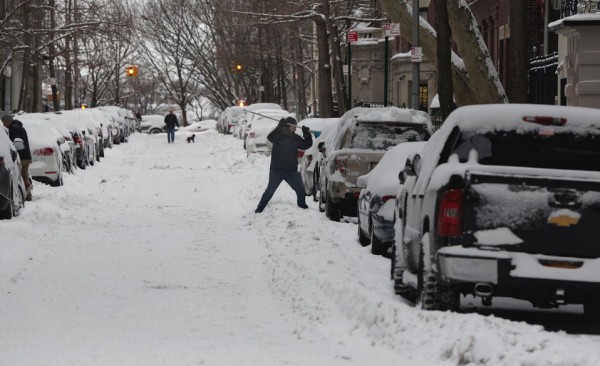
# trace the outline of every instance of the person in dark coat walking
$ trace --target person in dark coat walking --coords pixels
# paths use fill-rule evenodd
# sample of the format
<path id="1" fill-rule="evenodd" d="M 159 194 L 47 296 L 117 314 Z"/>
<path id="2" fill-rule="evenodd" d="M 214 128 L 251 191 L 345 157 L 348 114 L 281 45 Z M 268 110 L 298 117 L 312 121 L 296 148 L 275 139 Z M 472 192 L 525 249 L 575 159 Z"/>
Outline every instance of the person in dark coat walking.
<path id="1" fill-rule="evenodd" d="M 4 114 L 1 118 L 4 125 L 8 130 L 10 140 L 14 142 L 18 138 L 22 140 L 25 148 L 18 150 L 18 152 L 22 166 L 21 173 L 27 192 L 26 199 L 28 202 L 32 200 L 31 190 L 33 186 L 29 176 L 29 167 L 32 161 L 32 157 L 29 145 L 28 136 L 26 131 L 23 127 L 23 124 L 19 121 L 14 119 L 12 115 L 8 114 Z"/>
<path id="2" fill-rule="evenodd" d="M 291 117 L 280 119 L 279 125 L 266 137 L 273 144 L 268 185 L 254 213 L 261 213 L 264 209 L 274 194 L 279 185 L 285 180 L 296 193 L 298 207 L 305 209 L 309 207 L 306 205 L 304 188 L 300 174 L 297 168 L 298 160 L 297 156 L 298 150 L 306 150 L 312 146 L 312 136 L 308 127 L 302 126 L 303 137 L 298 136 L 295 132 L 297 127 L 297 121 Z"/>
<path id="3" fill-rule="evenodd" d="M 166 116 L 164 120 L 166 127 L 167 131 L 168 143 L 174 143 L 175 130 L 175 126 L 179 127 L 178 119 L 174 113 L 174 109 L 171 108 L 169 112 Z"/>

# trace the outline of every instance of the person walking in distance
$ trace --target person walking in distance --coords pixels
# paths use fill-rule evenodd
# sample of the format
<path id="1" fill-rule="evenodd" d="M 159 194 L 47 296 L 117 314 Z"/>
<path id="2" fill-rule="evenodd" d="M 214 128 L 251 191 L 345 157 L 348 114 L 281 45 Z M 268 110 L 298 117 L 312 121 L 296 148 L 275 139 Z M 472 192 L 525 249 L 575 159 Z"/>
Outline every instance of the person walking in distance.
<path id="1" fill-rule="evenodd" d="M 179 124 L 173 108 L 171 108 L 165 118 L 164 121 L 166 125 L 168 141 L 168 143 L 174 143 L 175 130 L 175 126 L 179 127 Z"/>
<path id="2" fill-rule="evenodd" d="M 297 121 L 291 117 L 280 119 L 278 126 L 266 137 L 273 144 L 268 185 L 254 213 L 261 213 L 265 208 L 277 189 L 281 182 L 285 180 L 296 193 L 297 197 L 297 204 L 299 208 L 307 209 L 304 187 L 299 173 L 297 167 L 298 162 L 297 157 L 298 150 L 306 150 L 312 146 L 312 136 L 308 127 L 302 126 L 303 137 L 298 136 L 295 132 L 297 127 Z"/>
<path id="3" fill-rule="evenodd" d="M 23 124 L 19 121 L 14 119 L 12 115 L 8 114 L 4 114 L 1 118 L 4 125 L 8 130 L 10 140 L 14 142 L 17 139 L 22 139 L 24 147 L 18 151 L 22 166 L 21 174 L 27 191 L 26 198 L 27 202 L 32 200 L 31 190 L 33 186 L 29 176 L 29 167 L 32 161 L 32 156 L 30 150 L 27 132 L 23 127 Z"/>

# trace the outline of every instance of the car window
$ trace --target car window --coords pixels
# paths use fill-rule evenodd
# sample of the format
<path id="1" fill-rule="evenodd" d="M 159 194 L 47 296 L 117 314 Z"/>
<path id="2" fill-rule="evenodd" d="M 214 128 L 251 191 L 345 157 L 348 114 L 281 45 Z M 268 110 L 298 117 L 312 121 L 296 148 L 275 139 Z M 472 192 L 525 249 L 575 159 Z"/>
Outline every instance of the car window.
<path id="1" fill-rule="evenodd" d="M 428 135 L 426 129 L 420 126 L 396 126 L 388 124 L 357 123 L 352 130 L 350 135 L 345 136 L 344 146 L 348 146 L 352 148 L 360 149 L 379 150 L 387 150 L 403 142 L 426 141 Z M 350 141 L 346 141 L 349 136 Z"/>
<path id="2" fill-rule="evenodd" d="M 474 133 L 460 135 L 455 144 L 452 153 L 457 154 L 461 162 L 468 161 L 470 150 L 477 150 L 478 162 L 485 165 L 499 165 L 525 167 L 600 171 L 600 134 L 596 133 L 582 134 L 575 134 L 571 132 L 559 132 L 550 129 L 526 133 L 506 132 L 495 132 L 482 135 Z"/>

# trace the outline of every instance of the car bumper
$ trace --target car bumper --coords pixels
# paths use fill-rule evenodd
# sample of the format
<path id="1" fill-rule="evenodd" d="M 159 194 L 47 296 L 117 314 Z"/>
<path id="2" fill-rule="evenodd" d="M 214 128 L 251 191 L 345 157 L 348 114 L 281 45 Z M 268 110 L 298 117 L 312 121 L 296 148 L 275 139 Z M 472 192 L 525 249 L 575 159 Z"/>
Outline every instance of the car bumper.
<path id="1" fill-rule="evenodd" d="M 380 241 L 385 243 L 389 243 L 393 241 L 395 232 L 393 222 L 385 220 L 380 216 L 375 214 L 371 216 L 372 218 L 373 230 L 375 235 Z"/>
<path id="2" fill-rule="evenodd" d="M 341 203 L 345 202 L 357 204 L 358 199 L 361 189 L 357 187 L 348 187 L 345 182 L 334 182 L 330 181 L 330 197 L 334 203 Z"/>
<path id="3" fill-rule="evenodd" d="M 515 252 L 484 250 L 477 248 L 467 248 L 460 246 L 449 246 L 439 250 L 437 254 L 442 278 L 449 282 L 473 285 L 479 283 L 485 283 L 490 285 L 495 289 L 494 294 L 498 296 L 509 296 L 533 301 L 540 296 L 553 297 L 559 290 L 565 293 L 570 303 L 580 303 L 591 295 L 600 296 L 600 258 L 570 258 Z"/>
<path id="4" fill-rule="evenodd" d="M 59 177 L 60 171 L 60 166 L 53 162 L 49 163 L 42 161 L 34 161 L 30 164 L 29 171 L 33 179 L 44 182 L 52 181 L 56 181 Z"/>

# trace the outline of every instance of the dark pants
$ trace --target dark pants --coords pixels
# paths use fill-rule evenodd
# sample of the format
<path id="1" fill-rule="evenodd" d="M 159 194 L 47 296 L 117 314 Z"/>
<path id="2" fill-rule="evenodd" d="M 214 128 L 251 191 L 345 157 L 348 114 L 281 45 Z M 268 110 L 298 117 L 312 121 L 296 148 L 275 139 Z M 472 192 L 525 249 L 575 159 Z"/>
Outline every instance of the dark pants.
<path id="1" fill-rule="evenodd" d="M 301 178 L 300 174 L 297 170 L 292 171 L 270 170 L 268 185 L 256 209 L 256 212 L 262 212 L 274 194 L 276 190 L 282 181 L 286 181 L 296 193 L 297 197 L 297 205 L 300 207 L 306 207 L 304 187 Z"/>
<path id="2" fill-rule="evenodd" d="M 174 142 L 175 130 L 175 128 L 167 128 L 167 131 L 168 143 Z"/>

